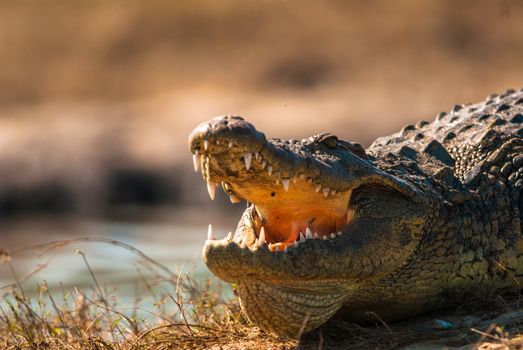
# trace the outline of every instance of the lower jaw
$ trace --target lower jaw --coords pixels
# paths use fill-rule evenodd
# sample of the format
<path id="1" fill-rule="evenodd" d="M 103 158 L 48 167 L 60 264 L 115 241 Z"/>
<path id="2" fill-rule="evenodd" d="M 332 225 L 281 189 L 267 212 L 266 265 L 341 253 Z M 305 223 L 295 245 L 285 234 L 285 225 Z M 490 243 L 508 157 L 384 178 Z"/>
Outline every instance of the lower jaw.
<path id="1" fill-rule="evenodd" d="M 264 331 L 294 338 L 299 338 L 301 334 L 309 332 L 319 327 L 335 314 L 342 306 L 349 291 L 343 283 L 338 281 L 325 281 L 287 286 L 277 286 L 258 281 L 249 280 L 237 282 L 237 290 L 241 307 L 249 320 Z"/>

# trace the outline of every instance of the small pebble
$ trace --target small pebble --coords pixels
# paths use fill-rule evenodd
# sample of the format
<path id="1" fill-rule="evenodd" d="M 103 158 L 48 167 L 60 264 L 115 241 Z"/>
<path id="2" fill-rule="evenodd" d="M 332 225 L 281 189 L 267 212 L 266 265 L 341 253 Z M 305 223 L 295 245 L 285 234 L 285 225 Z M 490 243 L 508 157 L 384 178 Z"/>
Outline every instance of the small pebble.
<path id="1" fill-rule="evenodd" d="M 435 319 L 434 322 L 434 328 L 438 330 L 449 330 L 454 328 L 454 326 L 452 323 L 439 319 Z"/>

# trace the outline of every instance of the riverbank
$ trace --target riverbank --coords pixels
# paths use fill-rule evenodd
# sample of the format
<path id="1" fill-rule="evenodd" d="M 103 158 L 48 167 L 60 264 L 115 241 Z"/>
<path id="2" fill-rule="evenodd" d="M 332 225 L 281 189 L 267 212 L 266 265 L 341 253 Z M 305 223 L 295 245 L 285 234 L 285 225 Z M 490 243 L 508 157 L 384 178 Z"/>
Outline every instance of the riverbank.
<path id="1" fill-rule="evenodd" d="M 29 288 L 16 273 L 16 267 L 8 251 L 0 252 L 0 263 L 12 271 L 12 285 L 2 287 L 0 306 L 0 349 L 260 349 L 453 349 L 520 349 L 523 344 L 523 296 L 497 297 L 487 304 L 471 300 L 456 310 L 420 317 L 404 322 L 387 324 L 376 315 L 376 324 L 363 326 L 335 319 L 310 334 L 292 340 L 265 333 L 249 323 L 241 313 L 237 299 L 228 292 L 229 286 L 212 277 L 196 278 L 191 270 L 182 268 L 176 270 L 153 259 L 137 248 L 116 240 L 83 240 L 102 249 L 107 246 L 113 251 L 120 249 L 136 256 L 140 263 L 134 285 L 135 296 L 132 300 L 121 298 L 122 288 L 118 284 L 100 283 L 97 270 L 89 263 L 89 257 L 82 251 L 75 252 L 85 265 L 85 277 L 90 281 L 79 286 L 63 286 L 60 290 L 51 292 L 46 281 L 34 279 L 34 283 Z M 49 254 L 53 258 L 82 240 L 61 240 L 33 248 L 35 254 Z M 50 266 L 37 266 L 42 270 Z"/>

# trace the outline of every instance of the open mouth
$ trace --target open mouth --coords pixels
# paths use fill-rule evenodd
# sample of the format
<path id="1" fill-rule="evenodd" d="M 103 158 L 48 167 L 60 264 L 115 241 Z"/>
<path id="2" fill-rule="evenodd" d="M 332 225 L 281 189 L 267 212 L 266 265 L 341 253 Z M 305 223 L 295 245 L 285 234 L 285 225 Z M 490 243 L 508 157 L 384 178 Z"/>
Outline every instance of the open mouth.
<path id="1" fill-rule="evenodd" d="M 248 130 L 249 135 L 239 132 L 221 132 L 220 126 L 228 126 L 236 121 L 243 121 L 230 116 L 217 125 L 205 124 L 200 128 L 195 129 L 190 140 L 190 147 L 193 153 L 194 167 L 196 171 L 201 169 L 210 197 L 214 199 L 217 185 L 220 184 L 234 204 L 246 200 L 251 205 L 244 217 L 253 230 L 255 237 L 248 237 L 245 231 L 234 234 L 235 240 L 255 249 L 266 243 L 270 251 L 287 251 L 309 239 L 330 240 L 342 235 L 354 216 L 354 210 L 351 206 L 352 189 L 341 183 L 337 186 L 336 181 L 320 181 L 321 170 L 311 168 L 306 158 L 302 159 L 288 154 L 293 148 L 292 142 L 276 140 L 272 142 L 266 141 L 264 135 L 253 130 Z M 283 143 L 281 149 L 276 149 L 279 142 Z M 307 141 L 313 142 L 317 140 L 301 140 L 305 145 Z M 328 142 L 338 142 L 333 139 L 324 139 Z M 294 150 L 298 155 L 301 150 Z M 210 232 L 209 239 L 214 238 Z"/>
<path id="2" fill-rule="evenodd" d="M 299 141 L 293 140 L 268 139 L 251 124 L 239 117 L 228 116 L 211 119 L 194 129 L 189 138 L 189 147 L 193 155 L 195 170 L 202 172 L 210 196 L 213 200 L 219 184 L 234 203 L 246 200 L 249 205 L 240 219 L 236 231 L 219 240 L 215 239 L 210 229 L 202 256 L 208 268 L 219 277 L 228 282 L 254 278 L 282 282 L 292 277 L 298 284 L 297 276 L 309 277 L 314 276 L 325 279 L 338 278 L 341 274 L 360 277 L 373 275 L 379 263 L 381 271 L 386 271 L 380 264 L 385 256 L 400 263 L 416 245 L 425 220 L 426 196 L 421 196 L 419 188 L 378 168 L 359 145 L 344 141 L 331 134 L 320 134 Z M 334 256 L 339 263 L 331 264 Z"/>

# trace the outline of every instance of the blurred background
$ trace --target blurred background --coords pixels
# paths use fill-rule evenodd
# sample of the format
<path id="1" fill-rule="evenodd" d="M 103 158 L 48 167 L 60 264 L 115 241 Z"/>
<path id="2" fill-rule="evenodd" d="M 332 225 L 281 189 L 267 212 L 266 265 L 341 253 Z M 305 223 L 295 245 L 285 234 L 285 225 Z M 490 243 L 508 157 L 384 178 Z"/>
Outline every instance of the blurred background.
<path id="1" fill-rule="evenodd" d="M 170 266 L 198 256 L 209 222 L 215 225 L 219 237 L 234 229 L 244 205 L 233 206 L 221 192 L 211 203 L 200 175 L 194 173 L 186 138 L 194 126 L 218 114 L 240 114 L 269 136 L 299 138 L 326 131 L 367 146 L 377 137 L 398 131 L 404 124 L 434 119 L 435 115 L 457 103 L 478 102 L 491 93 L 523 87 L 523 2 L 515 0 L 354 1 L 268 0 L 263 1 L 215 0 L 202 1 L 0 0 L 0 248 L 16 252 L 17 247 L 79 236 L 115 238 L 134 245 Z M 133 263 L 133 257 L 99 245 L 88 256 L 110 278 L 123 277 L 121 268 Z M 55 282 L 77 278 L 86 268 L 73 265 L 72 247 L 54 262 L 44 278 Z M 12 254 L 21 275 L 36 264 L 34 253 Z M 12 280 L 12 271 L 0 264 L 0 282 Z"/>

